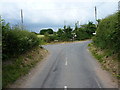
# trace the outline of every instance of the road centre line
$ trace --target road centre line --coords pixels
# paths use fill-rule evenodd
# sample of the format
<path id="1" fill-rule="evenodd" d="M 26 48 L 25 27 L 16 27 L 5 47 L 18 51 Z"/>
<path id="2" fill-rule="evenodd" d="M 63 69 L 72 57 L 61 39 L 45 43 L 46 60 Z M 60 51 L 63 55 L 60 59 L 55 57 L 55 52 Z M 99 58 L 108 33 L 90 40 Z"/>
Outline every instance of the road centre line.
<path id="1" fill-rule="evenodd" d="M 67 66 L 68 65 L 67 60 L 67 56 L 66 58 L 65 65 Z"/>

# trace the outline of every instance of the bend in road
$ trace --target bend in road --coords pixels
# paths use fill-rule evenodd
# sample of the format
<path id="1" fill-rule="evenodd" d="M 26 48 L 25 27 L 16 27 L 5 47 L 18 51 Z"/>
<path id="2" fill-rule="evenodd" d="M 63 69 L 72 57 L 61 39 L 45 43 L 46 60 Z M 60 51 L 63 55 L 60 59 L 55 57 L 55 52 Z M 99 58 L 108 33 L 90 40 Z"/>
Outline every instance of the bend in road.
<path id="1" fill-rule="evenodd" d="M 91 41 L 82 41 L 80 42 L 59 44 L 49 45 L 44 45 L 43 47 L 47 49 L 50 53 L 50 54 L 45 61 L 40 64 L 40 68 L 37 68 L 37 72 L 34 73 L 32 77 L 27 80 L 24 84 L 19 87 L 30 88 L 107 88 L 112 86 L 108 84 L 110 83 L 103 82 L 99 77 L 97 73 L 96 75 L 96 69 L 99 68 L 98 65 L 94 59 L 88 51 L 87 46 Z"/>

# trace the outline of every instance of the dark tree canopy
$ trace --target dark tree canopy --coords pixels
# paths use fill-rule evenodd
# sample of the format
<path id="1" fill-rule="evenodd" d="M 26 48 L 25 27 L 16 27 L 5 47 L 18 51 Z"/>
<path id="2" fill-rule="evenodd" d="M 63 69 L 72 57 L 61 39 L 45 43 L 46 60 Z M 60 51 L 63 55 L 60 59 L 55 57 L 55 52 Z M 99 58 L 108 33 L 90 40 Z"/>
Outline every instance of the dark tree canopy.
<path id="1" fill-rule="evenodd" d="M 52 34 L 54 33 L 52 29 L 48 28 L 50 29 L 44 29 L 40 30 L 40 34 L 43 35 L 45 35 L 45 33 Z"/>

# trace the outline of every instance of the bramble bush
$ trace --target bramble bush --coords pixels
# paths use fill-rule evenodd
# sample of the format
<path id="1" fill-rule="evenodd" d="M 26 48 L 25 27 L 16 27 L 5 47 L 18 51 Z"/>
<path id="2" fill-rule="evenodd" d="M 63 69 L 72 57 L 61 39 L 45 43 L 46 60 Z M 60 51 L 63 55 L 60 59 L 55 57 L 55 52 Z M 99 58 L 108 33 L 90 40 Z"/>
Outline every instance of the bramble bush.
<path id="1" fill-rule="evenodd" d="M 114 53 L 118 54 L 119 57 L 120 53 L 120 22 L 119 24 L 120 20 L 120 12 L 118 12 L 114 14 L 105 18 L 106 19 L 101 20 L 98 26 L 96 36 L 93 38 L 94 44 L 102 49 L 104 49 L 108 50 L 111 54 L 116 54 Z"/>
<path id="2" fill-rule="evenodd" d="M 3 49 L 2 57 L 3 55 L 3 60 L 5 60 L 12 57 L 16 56 L 23 53 L 28 50 L 34 47 L 39 45 L 40 43 L 40 39 L 33 33 L 29 32 L 25 30 L 21 30 L 19 27 L 15 27 L 11 28 L 9 24 L 5 24 L 3 21 L 2 28 L 2 51 Z"/>

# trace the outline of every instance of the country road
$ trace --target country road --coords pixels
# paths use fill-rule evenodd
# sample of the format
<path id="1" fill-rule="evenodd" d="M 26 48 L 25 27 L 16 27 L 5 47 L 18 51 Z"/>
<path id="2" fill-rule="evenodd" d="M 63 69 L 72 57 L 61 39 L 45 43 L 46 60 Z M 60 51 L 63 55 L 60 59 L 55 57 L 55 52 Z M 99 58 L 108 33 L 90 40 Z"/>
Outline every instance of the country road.
<path id="1" fill-rule="evenodd" d="M 23 85 L 19 85 L 19 87 L 28 88 L 114 88 L 115 86 L 116 85 L 112 82 L 111 78 L 107 72 L 102 70 L 100 66 L 90 53 L 87 46 L 91 41 L 83 41 L 79 42 L 71 43 L 66 43 L 50 45 L 44 45 L 43 47 L 49 51 L 49 54 L 47 58 L 40 63 L 34 71 L 35 72 L 32 72 L 30 77 L 21 84 Z"/>

